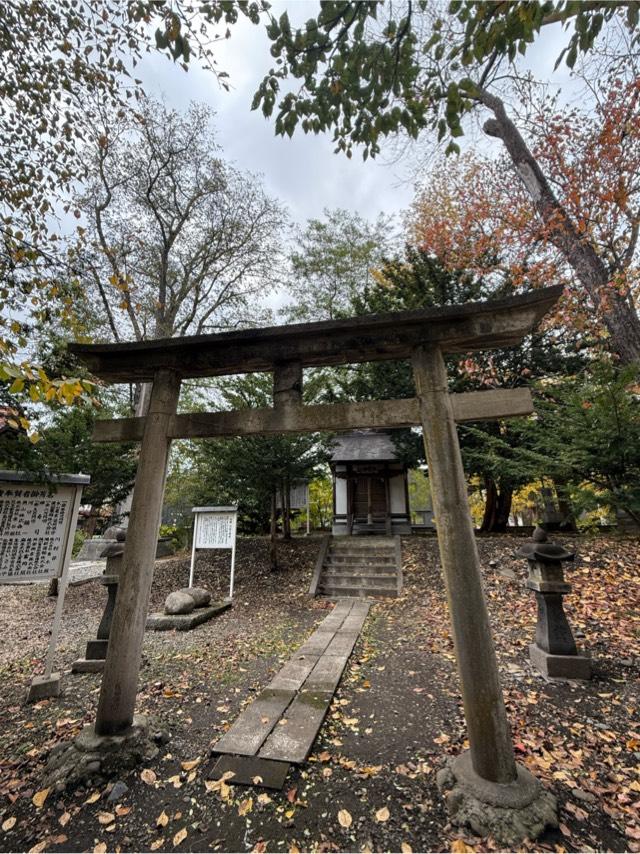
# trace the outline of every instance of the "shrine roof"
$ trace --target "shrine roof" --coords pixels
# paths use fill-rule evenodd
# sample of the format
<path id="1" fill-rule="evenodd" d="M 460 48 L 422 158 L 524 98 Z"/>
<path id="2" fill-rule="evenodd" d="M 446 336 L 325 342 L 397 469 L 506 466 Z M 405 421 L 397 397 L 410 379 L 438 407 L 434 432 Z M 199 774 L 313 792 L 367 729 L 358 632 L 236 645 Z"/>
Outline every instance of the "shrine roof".
<path id="1" fill-rule="evenodd" d="M 383 462 L 394 461 L 399 458 L 391 436 L 387 433 L 368 430 L 359 430 L 337 437 L 334 442 L 331 462 Z"/>
<path id="2" fill-rule="evenodd" d="M 502 299 L 436 307 L 422 310 L 359 316 L 352 318 L 147 341 L 104 344 L 72 343 L 69 348 L 95 376 L 111 382 L 150 381 L 157 370 L 165 368 L 177 371 L 183 378 L 226 375 L 273 370 L 279 364 L 296 361 L 307 367 L 410 358 L 416 346 L 436 344 L 447 353 L 466 352 L 516 345 L 533 329 L 563 293 L 560 285 Z"/>

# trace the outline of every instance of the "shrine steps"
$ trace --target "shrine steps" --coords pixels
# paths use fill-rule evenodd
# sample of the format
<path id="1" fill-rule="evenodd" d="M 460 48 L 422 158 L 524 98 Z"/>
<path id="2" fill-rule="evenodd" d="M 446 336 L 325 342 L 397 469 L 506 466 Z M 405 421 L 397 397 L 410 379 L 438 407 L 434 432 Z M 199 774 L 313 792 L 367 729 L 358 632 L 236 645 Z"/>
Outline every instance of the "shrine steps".
<path id="1" fill-rule="evenodd" d="M 400 537 L 369 537 L 361 539 L 345 536 L 330 536 L 324 541 L 316 566 L 316 570 L 310 591 L 311 595 L 333 599 L 345 597 L 396 597 L 401 593 L 402 581 Z"/>

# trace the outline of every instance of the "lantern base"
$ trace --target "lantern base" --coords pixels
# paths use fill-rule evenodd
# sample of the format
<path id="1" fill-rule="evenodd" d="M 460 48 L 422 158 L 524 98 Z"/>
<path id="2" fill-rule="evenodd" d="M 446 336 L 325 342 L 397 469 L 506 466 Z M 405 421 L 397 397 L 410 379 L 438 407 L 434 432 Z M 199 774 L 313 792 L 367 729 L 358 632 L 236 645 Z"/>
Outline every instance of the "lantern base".
<path id="1" fill-rule="evenodd" d="M 577 680 L 588 681 L 591 677 L 591 658 L 584 650 L 576 655 L 557 655 L 548 653 L 535 644 L 529 644 L 529 654 L 532 665 L 547 681 L 568 681 Z"/>

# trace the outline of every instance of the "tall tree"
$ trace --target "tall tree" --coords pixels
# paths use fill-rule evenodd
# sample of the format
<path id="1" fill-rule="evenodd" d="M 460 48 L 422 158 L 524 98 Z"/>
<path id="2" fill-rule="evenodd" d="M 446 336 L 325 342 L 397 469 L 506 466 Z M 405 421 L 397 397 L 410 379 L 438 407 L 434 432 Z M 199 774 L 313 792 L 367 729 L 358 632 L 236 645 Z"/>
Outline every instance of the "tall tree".
<path id="1" fill-rule="evenodd" d="M 495 3 L 454 0 L 445 12 L 430 13 L 426 0 L 405 3 L 385 6 L 376 2 L 333 2 L 321 4 L 320 12 L 301 28 L 293 28 L 286 13 L 270 22 L 268 33 L 277 62 L 260 85 L 252 105 L 270 116 L 277 107 L 276 133 L 291 135 L 299 124 L 306 133 L 333 130 L 336 149 L 350 156 L 354 145 L 362 145 L 366 156 L 378 154 L 382 137 L 403 131 L 415 139 L 425 129 L 441 140 L 449 137 L 448 152 L 459 151 L 455 138 L 463 135 L 462 118 L 474 112 L 490 116 L 484 123 L 485 133 L 499 140 L 528 194 L 533 211 L 543 224 L 547 242 L 562 253 L 586 296 L 599 311 L 613 348 L 626 363 L 640 361 L 640 320 L 628 284 L 611 273 L 588 232 L 570 209 L 565 208 L 542 162 L 510 115 L 500 87 L 506 74 L 517 72 L 517 59 L 549 24 L 560 22 L 575 29 L 562 55 L 571 68 L 580 52 L 589 52 L 604 25 L 619 25 L 627 29 L 632 50 L 638 45 L 638 3 L 629 2 L 529 2 Z M 290 76 L 303 84 L 281 95 L 281 83 Z M 621 145 L 629 131 L 625 122 L 614 127 Z"/>
<path id="2" fill-rule="evenodd" d="M 328 320 L 343 316 L 350 310 L 351 303 L 366 286 L 372 284 L 374 272 L 393 248 L 392 222 L 381 214 L 375 222 L 370 222 L 358 215 L 343 209 L 325 210 L 323 219 L 310 219 L 304 228 L 298 228 L 294 235 L 294 248 L 290 257 L 291 272 L 288 287 L 294 302 L 282 311 L 288 321 Z"/>
<path id="3" fill-rule="evenodd" d="M 213 132 L 213 112 L 194 103 L 183 115 L 153 100 L 145 100 L 141 110 L 116 123 L 107 122 L 96 136 L 88 171 L 91 180 L 77 202 L 88 223 L 81 260 L 89 310 L 93 307 L 108 336 L 116 340 L 133 337 L 138 340 L 201 333 L 253 324 L 265 310 L 260 298 L 272 287 L 286 214 L 278 202 L 266 195 L 257 176 L 240 173 L 223 160 Z"/>
<path id="4" fill-rule="evenodd" d="M 147 0 L 123 3 L 112 0 L 58 0 L 54 2 L 17 1 L 0 4 L 0 51 L 3 60 L 0 81 L 0 364 L 0 381 L 11 382 L 15 394 L 41 397 L 55 395 L 61 401 L 86 394 L 82 385 L 63 379 L 52 379 L 31 365 L 32 324 L 57 314 L 65 318 L 80 295 L 73 258 L 59 248 L 62 229 L 57 217 L 65 209 L 71 212 L 70 191 L 85 176 L 84 139 L 89 137 L 100 117 L 99 104 L 123 110 L 141 94 L 141 82 L 132 75 L 140 55 L 154 49 L 186 65 L 192 51 L 217 75 L 221 85 L 227 86 L 225 73 L 217 70 L 212 46 L 216 39 L 230 35 L 229 28 L 242 16 L 256 24 L 267 7 L 260 2 L 205 2 L 196 15 L 192 5 L 178 0 L 168 4 Z"/>

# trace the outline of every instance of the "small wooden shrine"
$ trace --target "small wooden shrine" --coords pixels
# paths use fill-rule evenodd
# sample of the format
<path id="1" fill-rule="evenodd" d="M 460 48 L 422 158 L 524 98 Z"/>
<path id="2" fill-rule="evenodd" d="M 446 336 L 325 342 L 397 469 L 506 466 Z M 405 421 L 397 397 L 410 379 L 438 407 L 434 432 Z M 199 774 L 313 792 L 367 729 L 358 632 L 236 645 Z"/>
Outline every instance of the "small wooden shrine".
<path id="1" fill-rule="evenodd" d="M 406 464 L 400 459 L 390 433 L 373 430 L 357 430 L 338 437 L 335 443 L 330 463 L 333 476 L 333 534 L 353 535 L 372 534 L 410 534 L 411 530 Z"/>

